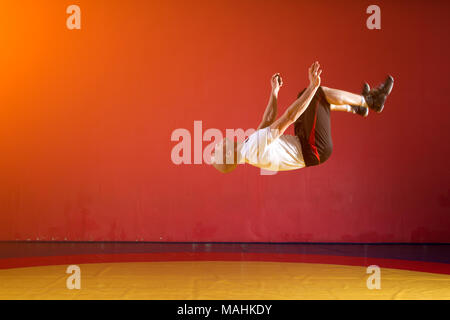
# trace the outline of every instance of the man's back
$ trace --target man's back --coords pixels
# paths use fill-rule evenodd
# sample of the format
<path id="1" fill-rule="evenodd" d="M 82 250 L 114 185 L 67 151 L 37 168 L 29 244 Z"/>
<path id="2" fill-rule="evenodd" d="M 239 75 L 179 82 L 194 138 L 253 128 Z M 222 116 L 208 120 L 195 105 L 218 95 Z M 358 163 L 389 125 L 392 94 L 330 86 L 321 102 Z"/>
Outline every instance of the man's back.
<path id="1" fill-rule="evenodd" d="M 263 169 L 274 171 L 283 171 L 303 168 L 305 164 L 303 159 L 301 145 L 298 137 L 291 135 L 282 135 L 275 139 L 270 127 L 266 127 L 255 132 L 249 136 L 242 146 L 239 152 L 240 162 L 245 162 Z"/>

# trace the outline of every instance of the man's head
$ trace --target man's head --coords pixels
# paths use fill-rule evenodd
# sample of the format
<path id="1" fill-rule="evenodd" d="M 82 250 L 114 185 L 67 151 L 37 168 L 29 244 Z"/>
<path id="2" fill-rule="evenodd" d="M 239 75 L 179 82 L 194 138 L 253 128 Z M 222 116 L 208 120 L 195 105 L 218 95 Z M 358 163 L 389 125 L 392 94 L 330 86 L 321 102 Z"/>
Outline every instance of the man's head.
<path id="1" fill-rule="evenodd" d="M 211 159 L 211 164 L 219 171 L 223 173 L 227 173 L 233 171 L 237 167 L 238 163 L 238 143 L 227 138 L 224 138 L 220 143 L 216 145 L 213 155 Z"/>

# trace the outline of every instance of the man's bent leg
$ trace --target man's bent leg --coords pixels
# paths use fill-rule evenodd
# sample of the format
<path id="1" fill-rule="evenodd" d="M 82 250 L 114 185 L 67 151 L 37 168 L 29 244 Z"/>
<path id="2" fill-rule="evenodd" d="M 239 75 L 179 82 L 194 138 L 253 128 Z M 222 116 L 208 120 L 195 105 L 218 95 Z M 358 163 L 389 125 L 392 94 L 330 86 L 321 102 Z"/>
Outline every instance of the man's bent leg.
<path id="1" fill-rule="evenodd" d="M 368 107 L 368 106 L 363 96 L 345 91 L 326 87 L 322 87 L 326 98 L 329 103 L 333 105 L 346 105 L 361 106 Z"/>

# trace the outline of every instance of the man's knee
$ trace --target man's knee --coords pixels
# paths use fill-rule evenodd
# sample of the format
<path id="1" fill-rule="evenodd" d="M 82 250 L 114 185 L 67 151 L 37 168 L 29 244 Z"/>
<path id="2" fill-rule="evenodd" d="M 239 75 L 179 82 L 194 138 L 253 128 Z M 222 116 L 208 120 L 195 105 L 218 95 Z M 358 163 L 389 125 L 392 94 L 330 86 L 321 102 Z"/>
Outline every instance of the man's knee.
<path id="1" fill-rule="evenodd" d="M 330 158 L 333 151 L 333 144 L 331 141 L 325 145 L 320 155 L 320 163 L 324 163 L 325 162 Z"/>

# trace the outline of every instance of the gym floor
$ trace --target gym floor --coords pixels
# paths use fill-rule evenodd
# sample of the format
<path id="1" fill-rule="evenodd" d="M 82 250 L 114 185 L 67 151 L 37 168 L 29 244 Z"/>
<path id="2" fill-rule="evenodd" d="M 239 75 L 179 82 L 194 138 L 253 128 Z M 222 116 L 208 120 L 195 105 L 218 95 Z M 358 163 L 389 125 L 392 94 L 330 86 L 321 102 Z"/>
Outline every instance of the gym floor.
<path id="1" fill-rule="evenodd" d="M 0 242 L 0 299 L 450 299 L 450 244 L 320 244 L 274 243 L 163 243 L 107 242 Z M 71 264 L 80 267 L 80 289 L 68 289 L 68 278 L 72 276 L 66 271 Z M 369 289 L 372 273 L 368 266 L 379 266 L 379 288 Z"/>

